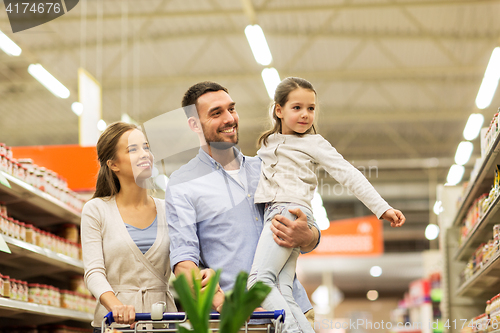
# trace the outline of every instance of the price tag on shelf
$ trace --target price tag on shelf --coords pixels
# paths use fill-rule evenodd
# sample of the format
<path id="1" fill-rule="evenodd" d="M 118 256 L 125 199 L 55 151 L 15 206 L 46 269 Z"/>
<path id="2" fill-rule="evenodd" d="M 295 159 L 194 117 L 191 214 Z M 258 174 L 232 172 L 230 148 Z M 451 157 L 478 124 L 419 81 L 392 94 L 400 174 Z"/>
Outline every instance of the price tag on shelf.
<path id="1" fill-rule="evenodd" d="M 1 171 L 0 174 L 0 184 L 1 184 L 9 188 L 11 188 L 11 186 L 9 182 L 2 173 Z"/>
<path id="2" fill-rule="evenodd" d="M 1 252 L 5 252 L 10 254 L 11 252 L 11 250 L 9 248 L 2 235 L 0 235 L 0 250 Z M 1 177 L 1 173 L 0 175 Z"/>

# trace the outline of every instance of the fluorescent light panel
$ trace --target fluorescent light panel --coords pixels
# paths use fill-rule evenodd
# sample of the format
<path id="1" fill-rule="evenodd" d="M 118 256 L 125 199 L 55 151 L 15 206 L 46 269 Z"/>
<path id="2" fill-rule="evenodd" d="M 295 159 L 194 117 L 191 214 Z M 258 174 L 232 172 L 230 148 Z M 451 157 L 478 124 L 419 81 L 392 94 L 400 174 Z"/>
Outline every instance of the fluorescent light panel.
<path id="1" fill-rule="evenodd" d="M 38 64 L 31 64 L 28 68 L 28 72 L 37 80 L 50 91 L 56 96 L 65 99 L 70 96 L 70 91 L 60 82 L 45 69 L 42 65 Z"/>
<path id="2" fill-rule="evenodd" d="M 98 130 L 102 132 L 103 131 L 105 130 L 107 126 L 106 122 L 102 119 L 100 119 L 97 124 L 97 126 Z"/>
<path id="3" fill-rule="evenodd" d="M 469 160 L 473 150 L 473 144 L 470 142 L 466 141 L 462 141 L 458 146 L 455 157 L 455 163 L 459 165 L 465 165 Z"/>
<path id="4" fill-rule="evenodd" d="M 7 36 L 1 31 L 0 32 L 0 49 L 1 49 L 7 54 L 11 56 L 18 56 L 22 53 L 22 49 L 14 42 Z"/>
<path id="5" fill-rule="evenodd" d="M 261 74 L 266 88 L 266 89 L 271 100 L 274 100 L 274 95 L 276 88 L 279 84 L 281 81 L 278 71 L 274 68 L 264 68 Z"/>
<path id="6" fill-rule="evenodd" d="M 469 116 L 469 117 L 463 132 L 463 135 L 466 140 L 474 140 L 479 134 L 481 130 L 481 128 L 484 122 L 484 117 L 482 114 L 478 113 L 474 113 Z"/>
<path id="7" fill-rule="evenodd" d="M 248 25 L 245 29 L 245 33 L 255 59 L 258 63 L 265 66 L 269 65 L 272 61 L 272 56 L 268 45 L 263 31 L 259 25 Z"/>
<path id="8" fill-rule="evenodd" d="M 447 185 L 449 185 L 453 186 L 458 184 L 462 179 L 464 172 L 464 166 L 463 166 L 455 164 L 450 167 L 450 168 L 449 172 L 447 176 Z"/>
<path id="9" fill-rule="evenodd" d="M 482 81 L 478 94 L 476 98 L 476 106 L 480 109 L 484 109 L 488 107 L 491 103 L 496 91 L 500 77 L 500 47 L 496 47 L 493 51 L 491 56 Z"/>
<path id="10" fill-rule="evenodd" d="M 73 102 L 71 106 L 72 111 L 78 116 L 80 116 L 83 112 L 83 108 L 84 110 L 83 104 L 79 102 Z"/>

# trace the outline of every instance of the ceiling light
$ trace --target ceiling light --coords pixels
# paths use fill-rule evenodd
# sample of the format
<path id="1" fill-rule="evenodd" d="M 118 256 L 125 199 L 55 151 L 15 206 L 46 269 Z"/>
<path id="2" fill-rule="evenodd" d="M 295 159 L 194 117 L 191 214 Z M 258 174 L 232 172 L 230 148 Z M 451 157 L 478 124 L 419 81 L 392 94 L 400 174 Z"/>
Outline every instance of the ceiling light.
<path id="1" fill-rule="evenodd" d="M 320 306 L 324 306 L 329 305 L 329 294 L 328 287 L 324 285 L 320 285 L 313 293 L 312 295 L 312 299 L 315 304 Z"/>
<path id="2" fill-rule="evenodd" d="M 316 190 L 314 194 L 312 201 L 311 199 L 311 204 L 314 217 L 315 220 L 321 230 L 325 230 L 329 228 L 330 226 L 330 222 L 327 216 L 327 213 L 325 207 L 324 207 L 322 198 L 318 191 Z"/>
<path id="3" fill-rule="evenodd" d="M 100 119 L 97 123 L 97 127 L 100 132 L 101 130 L 101 132 L 105 130 L 107 126 L 106 122 L 102 119 Z"/>
<path id="4" fill-rule="evenodd" d="M 464 172 L 464 166 L 463 166 L 455 164 L 450 167 L 450 168 L 449 172 L 447 176 L 447 184 L 445 185 L 449 185 L 453 186 L 458 184 L 462 179 Z"/>
<path id="5" fill-rule="evenodd" d="M 270 64 L 272 60 L 272 56 L 263 31 L 259 25 L 248 25 L 245 29 L 245 33 L 255 59 L 259 64 L 266 66 Z"/>
<path id="6" fill-rule="evenodd" d="M 437 238 L 439 234 L 440 229 L 439 228 L 436 224 L 428 224 L 425 230 L 425 237 L 429 240 L 433 240 Z"/>
<path id="7" fill-rule="evenodd" d="M 78 116 L 80 116 L 83 112 L 83 104 L 79 102 L 73 102 L 71 106 L 72 111 Z"/>
<path id="8" fill-rule="evenodd" d="M 0 32 L 0 49 L 1 49 L 7 54 L 11 56 L 18 56 L 22 53 L 22 49 L 14 42 L 7 36 L 1 31 Z"/>
<path id="9" fill-rule="evenodd" d="M 466 141 L 462 141 L 458 146 L 455 157 L 455 163 L 462 166 L 466 164 L 469 160 L 471 156 L 473 149 L 473 144 L 470 142 Z"/>
<path id="10" fill-rule="evenodd" d="M 382 268 L 379 266 L 372 266 L 370 269 L 370 275 L 374 277 L 380 277 L 382 274 Z"/>
<path id="11" fill-rule="evenodd" d="M 463 135 L 466 140 L 474 140 L 479 134 L 482 126 L 484 122 L 484 116 L 478 113 L 474 113 L 469 116 L 469 117 L 463 132 Z"/>
<path id="12" fill-rule="evenodd" d="M 367 296 L 366 296 L 368 300 L 373 301 L 377 300 L 379 296 L 378 291 L 374 290 L 370 290 L 367 292 Z"/>
<path id="13" fill-rule="evenodd" d="M 264 68 L 261 74 L 267 91 L 269 96 L 272 100 L 274 99 L 274 95 L 276 88 L 281 81 L 278 71 L 274 68 Z"/>
<path id="14" fill-rule="evenodd" d="M 476 106 L 480 109 L 484 109 L 488 107 L 491 103 L 496 91 L 500 77 L 500 47 L 496 47 L 493 51 L 484 75 L 478 94 L 476 98 Z"/>
<path id="15" fill-rule="evenodd" d="M 436 201 L 433 208 L 433 212 L 437 215 L 438 215 L 445 210 L 444 209 L 442 206 L 442 202 L 440 201 Z"/>
<path id="16" fill-rule="evenodd" d="M 37 80 L 51 92 L 58 97 L 66 99 L 70 96 L 70 91 L 60 82 L 45 69 L 42 65 L 38 64 L 31 64 L 28 68 L 28 72 Z"/>

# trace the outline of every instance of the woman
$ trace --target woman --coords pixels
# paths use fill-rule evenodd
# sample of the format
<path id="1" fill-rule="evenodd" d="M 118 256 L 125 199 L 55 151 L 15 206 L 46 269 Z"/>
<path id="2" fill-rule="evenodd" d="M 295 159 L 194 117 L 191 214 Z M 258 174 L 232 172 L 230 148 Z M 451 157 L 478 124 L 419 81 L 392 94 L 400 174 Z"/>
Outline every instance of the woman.
<path id="1" fill-rule="evenodd" d="M 147 183 L 152 174 L 153 158 L 146 138 L 136 126 L 121 122 L 117 122 L 108 126 L 99 139 L 96 148 L 100 165 L 94 197 L 84 205 L 82 213 L 81 233 L 86 285 L 98 301 L 92 324 L 95 332 L 99 332 L 104 315 L 111 311 L 117 324 L 130 325 L 135 321 L 135 312 L 151 312 L 151 305 L 162 300 L 167 304 L 167 312 L 175 312 L 176 308 L 168 286 L 168 280 L 171 272 L 169 258 L 169 239 L 166 221 L 164 201 L 153 198 L 147 194 Z"/>

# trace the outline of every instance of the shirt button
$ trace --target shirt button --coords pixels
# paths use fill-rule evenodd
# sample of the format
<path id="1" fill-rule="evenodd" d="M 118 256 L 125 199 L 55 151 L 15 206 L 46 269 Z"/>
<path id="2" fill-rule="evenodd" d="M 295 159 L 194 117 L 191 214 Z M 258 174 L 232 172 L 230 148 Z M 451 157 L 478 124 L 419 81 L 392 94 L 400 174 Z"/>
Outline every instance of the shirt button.
<path id="1" fill-rule="evenodd" d="M 257 218 L 259 217 L 254 218 L 256 219 L 256 221 L 260 220 Z"/>
<path id="2" fill-rule="evenodd" d="M 249 194 L 246 196 L 251 197 L 251 195 Z"/>

